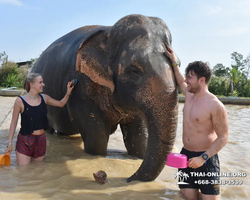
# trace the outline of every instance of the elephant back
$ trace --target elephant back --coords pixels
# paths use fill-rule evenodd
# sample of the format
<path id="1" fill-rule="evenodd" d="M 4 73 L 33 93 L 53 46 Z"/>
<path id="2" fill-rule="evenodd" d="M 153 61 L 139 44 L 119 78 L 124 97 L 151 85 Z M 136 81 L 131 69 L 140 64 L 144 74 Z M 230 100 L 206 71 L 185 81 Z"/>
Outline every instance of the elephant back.
<path id="1" fill-rule="evenodd" d="M 47 87 L 44 88 L 44 93 L 49 95 L 53 95 L 53 98 L 59 99 L 64 96 L 67 88 L 66 87 L 67 82 L 75 77 L 76 73 L 75 67 L 76 57 L 77 51 L 81 43 L 91 35 L 106 28 L 102 26 L 86 26 L 77 29 L 65 35 L 58 39 L 49 46 L 41 55 L 35 64 L 31 71 L 36 72 L 41 74 Z"/>
<path id="2" fill-rule="evenodd" d="M 76 72 L 76 57 L 78 49 L 82 42 L 94 34 L 107 28 L 104 26 L 86 26 L 77 29 L 63 36 L 52 43 L 41 55 L 32 68 L 30 72 L 35 72 L 41 74 L 43 78 L 45 85 L 43 93 L 48 95 L 55 99 L 59 100 L 63 98 L 67 91 L 67 82 L 73 79 L 78 78 L 79 82 L 84 83 L 84 75 L 80 74 Z M 76 133 L 71 123 L 67 106 L 60 108 L 48 106 L 48 116 L 49 122 L 52 127 L 60 132 L 70 134 L 74 134 Z"/>

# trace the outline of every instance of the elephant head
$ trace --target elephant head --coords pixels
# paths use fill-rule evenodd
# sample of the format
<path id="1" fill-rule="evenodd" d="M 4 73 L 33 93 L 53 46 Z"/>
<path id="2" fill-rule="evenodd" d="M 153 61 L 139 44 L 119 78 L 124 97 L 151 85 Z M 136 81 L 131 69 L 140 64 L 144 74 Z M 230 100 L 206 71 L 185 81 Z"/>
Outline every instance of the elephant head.
<path id="1" fill-rule="evenodd" d="M 172 150 L 176 135 L 178 108 L 178 100 L 177 87 L 170 60 L 164 54 L 167 45 L 171 46 L 172 38 L 169 30 L 163 21 L 158 18 L 148 17 L 140 15 L 130 15 L 121 19 L 113 26 L 96 32 L 82 42 L 77 52 L 76 67 L 77 71 L 86 75 L 94 82 L 109 88 L 109 95 L 112 103 L 120 110 L 125 113 L 133 113 L 141 116 L 148 131 L 148 140 L 147 147 L 142 164 L 135 174 L 130 177 L 127 181 L 137 180 L 146 181 L 154 180 L 159 174 L 165 165 L 167 156 Z"/>

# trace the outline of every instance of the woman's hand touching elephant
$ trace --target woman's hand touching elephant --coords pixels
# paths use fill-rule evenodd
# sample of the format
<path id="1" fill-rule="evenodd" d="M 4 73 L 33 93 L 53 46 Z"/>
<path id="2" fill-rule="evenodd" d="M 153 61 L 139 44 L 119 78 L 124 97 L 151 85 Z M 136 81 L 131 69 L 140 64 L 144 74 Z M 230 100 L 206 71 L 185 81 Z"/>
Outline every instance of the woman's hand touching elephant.
<path id="1" fill-rule="evenodd" d="M 70 95 L 75 85 L 75 79 L 73 80 L 69 82 L 68 81 L 67 88 L 67 95 Z"/>

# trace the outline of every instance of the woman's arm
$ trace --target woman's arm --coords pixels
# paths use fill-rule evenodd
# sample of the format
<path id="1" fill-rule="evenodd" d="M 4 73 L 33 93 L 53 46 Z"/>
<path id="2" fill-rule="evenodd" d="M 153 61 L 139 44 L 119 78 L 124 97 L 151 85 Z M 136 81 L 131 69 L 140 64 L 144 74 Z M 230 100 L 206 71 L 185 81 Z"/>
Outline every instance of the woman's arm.
<path id="1" fill-rule="evenodd" d="M 56 100 L 54 99 L 48 95 L 44 94 L 45 102 L 49 105 L 59 107 L 64 107 L 68 100 L 74 87 L 75 86 L 71 84 L 73 84 L 73 81 L 69 81 L 71 82 L 68 82 L 67 87 L 67 92 L 62 100 Z"/>
<path id="2" fill-rule="evenodd" d="M 13 148 L 12 143 L 16 128 L 19 116 L 20 111 L 21 112 L 22 101 L 19 97 L 15 100 L 12 116 L 12 118 L 9 130 L 9 140 L 7 148 L 5 153 L 8 154 L 6 153 L 11 153 Z"/>

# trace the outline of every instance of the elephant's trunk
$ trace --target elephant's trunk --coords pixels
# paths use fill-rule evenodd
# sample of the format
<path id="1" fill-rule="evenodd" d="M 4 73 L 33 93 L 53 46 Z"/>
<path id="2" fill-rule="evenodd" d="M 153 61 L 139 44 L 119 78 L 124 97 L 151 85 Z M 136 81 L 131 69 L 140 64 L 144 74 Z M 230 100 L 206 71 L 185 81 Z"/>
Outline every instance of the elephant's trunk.
<path id="1" fill-rule="evenodd" d="M 146 154 L 142 163 L 140 167 L 134 175 L 127 179 L 127 183 L 134 180 L 149 181 L 155 180 L 160 173 L 164 167 L 166 162 L 167 156 L 172 150 L 174 143 L 176 135 L 178 114 L 178 108 L 177 93 L 175 88 L 174 91 L 170 92 L 161 93 L 155 100 L 157 103 L 152 106 L 152 108 L 149 108 L 146 114 L 148 123 L 148 144 Z M 159 98 L 162 99 L 159 103 Z"/>

